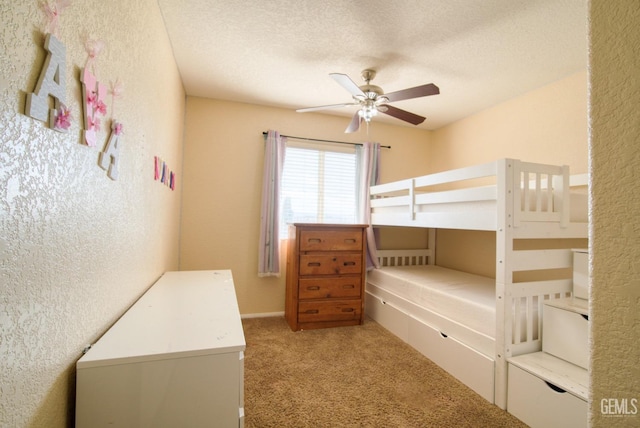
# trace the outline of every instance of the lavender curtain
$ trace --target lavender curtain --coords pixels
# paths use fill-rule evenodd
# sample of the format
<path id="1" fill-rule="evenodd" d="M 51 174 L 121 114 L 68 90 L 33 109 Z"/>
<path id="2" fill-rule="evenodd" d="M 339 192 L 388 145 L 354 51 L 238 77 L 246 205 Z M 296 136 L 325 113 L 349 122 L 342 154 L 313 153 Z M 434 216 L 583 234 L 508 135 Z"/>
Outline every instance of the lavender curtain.
<path id="1" fill-rule="evenodd" d="M 367 270 L 379 267 L 377 255 L 376 234 L 371 224 L 369 187 L 379 183 L 379 164 L 380 144 L 367 142 L 356 148 L 357 170 L 357 206 L 358 210 L 357 214 L 358 222 L 370 225 L 367 229 Z"/>
<path id="2" fill-rule="evenodd" d="M 259 257 L 258 276 L 262 277 L 273 276 L 280 276 L 279 237 L 279 197 L 285 152 L 286 137 L 280 136 L 278 132 L 269 130 L 266 137 L 263 177 L 261 215 L 259 246 Z"/>

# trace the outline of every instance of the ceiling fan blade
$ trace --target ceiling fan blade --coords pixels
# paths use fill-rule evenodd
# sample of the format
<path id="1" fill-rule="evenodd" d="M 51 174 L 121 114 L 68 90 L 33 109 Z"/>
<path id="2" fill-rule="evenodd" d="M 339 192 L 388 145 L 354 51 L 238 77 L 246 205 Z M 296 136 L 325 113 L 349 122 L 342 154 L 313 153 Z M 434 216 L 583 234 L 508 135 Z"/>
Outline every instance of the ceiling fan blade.
<path id="1" fill-rule="evenodd" d="M 364 93 L 355 82 L 346 75 L 339 73 L 330 73 L 330 76 L 339 84 L 343 87 L 354 96 L 366 97 Z"/>
<path id="2" fill-rule="evenodd" d="M 424 85 L 385 94 L 384 95 L 389 101 L 387 102 L 392 102 L 409 99 L 432 95 L 440 94 L 439 88 L 435 85 L 433 83 Z"/>
<path id="3" fill-rule="evenodd" d="M 383 113 L 404 121 L 408 122 L 414 125 L 421 124 L 426 118 L 404 110 L 385 104 L 386 110 L 380 109 L 378 110 Z"/>
<path id="4" fill-rule="evenodd" d="M 340 103 L 342 104 L 337 104 L 320 106 L 312 107 L 297 109 L 296 112 L 308 112 L 321 110 L 337 108 L 343 107 L 347 106 L 358 105 L 358 103 Z"/>
<path id="5" fill-rule="evenodd" d="M 358 131 L 360 124 L 360 123 L 362 119 L 359 114 L 358 110 L 354 115 L 348 127 L 346 128 L 345 133 L 352 133 Z"/>

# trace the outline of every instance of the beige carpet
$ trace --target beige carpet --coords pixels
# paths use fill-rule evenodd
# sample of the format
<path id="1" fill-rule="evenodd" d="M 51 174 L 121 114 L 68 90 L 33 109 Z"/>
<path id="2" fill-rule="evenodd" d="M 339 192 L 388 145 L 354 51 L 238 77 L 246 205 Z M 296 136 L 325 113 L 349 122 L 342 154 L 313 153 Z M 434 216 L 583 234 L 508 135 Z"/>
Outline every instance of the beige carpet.
<path id="1" fill-rule="evenodd" d="M 482 398 L 409 346 L 369 318 L 362 326 L 292 332 L 283 318 L 244 319 L 243 323 L 247 345 L 245 356 L 245 428 L 294 427 L 526 427 L 520 421 Z"/>

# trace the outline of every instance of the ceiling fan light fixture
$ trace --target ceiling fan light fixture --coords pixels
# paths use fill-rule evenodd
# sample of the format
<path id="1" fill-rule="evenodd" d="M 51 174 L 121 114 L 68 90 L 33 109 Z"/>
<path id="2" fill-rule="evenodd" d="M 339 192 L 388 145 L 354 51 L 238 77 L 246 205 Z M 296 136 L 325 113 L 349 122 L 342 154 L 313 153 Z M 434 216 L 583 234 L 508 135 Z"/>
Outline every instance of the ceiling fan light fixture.
<path id="1" fill-rule="evenodd" d="M 339 73 L 330 73 L 331 77 L 352 95 L 353 102 L 300 109 L 296 111 L 301 112 L 315 111 L 353 105 L 361 107 L 353 116 L 351 121 L 345 132 L 350 133 L 358 130 L 363 119 L 367 124 L 380 112 L 406 122 L 416 125 L 421 124 L 426 118 L 390 105 L 387 103 L 439 94 L 439 88 L 432 83 L 385 94 L 381 87 L 369 83 L 376 75 L 375 70 L 367 69 L 362 72 L 362 77 L 366 85 L 359 86 L 345 74 Z"/>
<path id="2" fill-rule="evenodd" d="M 363 119 L 365 120 L 365 122 L 369 123 L 373 117 L 377 115 L 378 111 L 375 105 L 364 105 L 358 112 L 359 116 Z"/>

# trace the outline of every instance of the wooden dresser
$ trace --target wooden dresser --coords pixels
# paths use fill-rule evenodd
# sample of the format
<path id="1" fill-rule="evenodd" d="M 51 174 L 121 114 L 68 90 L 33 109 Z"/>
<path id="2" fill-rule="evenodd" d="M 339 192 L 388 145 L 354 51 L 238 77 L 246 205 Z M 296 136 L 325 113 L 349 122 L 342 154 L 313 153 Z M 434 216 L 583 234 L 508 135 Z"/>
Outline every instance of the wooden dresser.
<path id="1" fill-rule="evenodd" d="M 292 330 L 312 329 L 342 326 L 358 325 L 362 323 L 364 314 L 364 293 L 366 258 L 366 225 L 305 224 L 297 223 L 290 226 L 287 257 L 286 286 L 285 317 Z"/>

